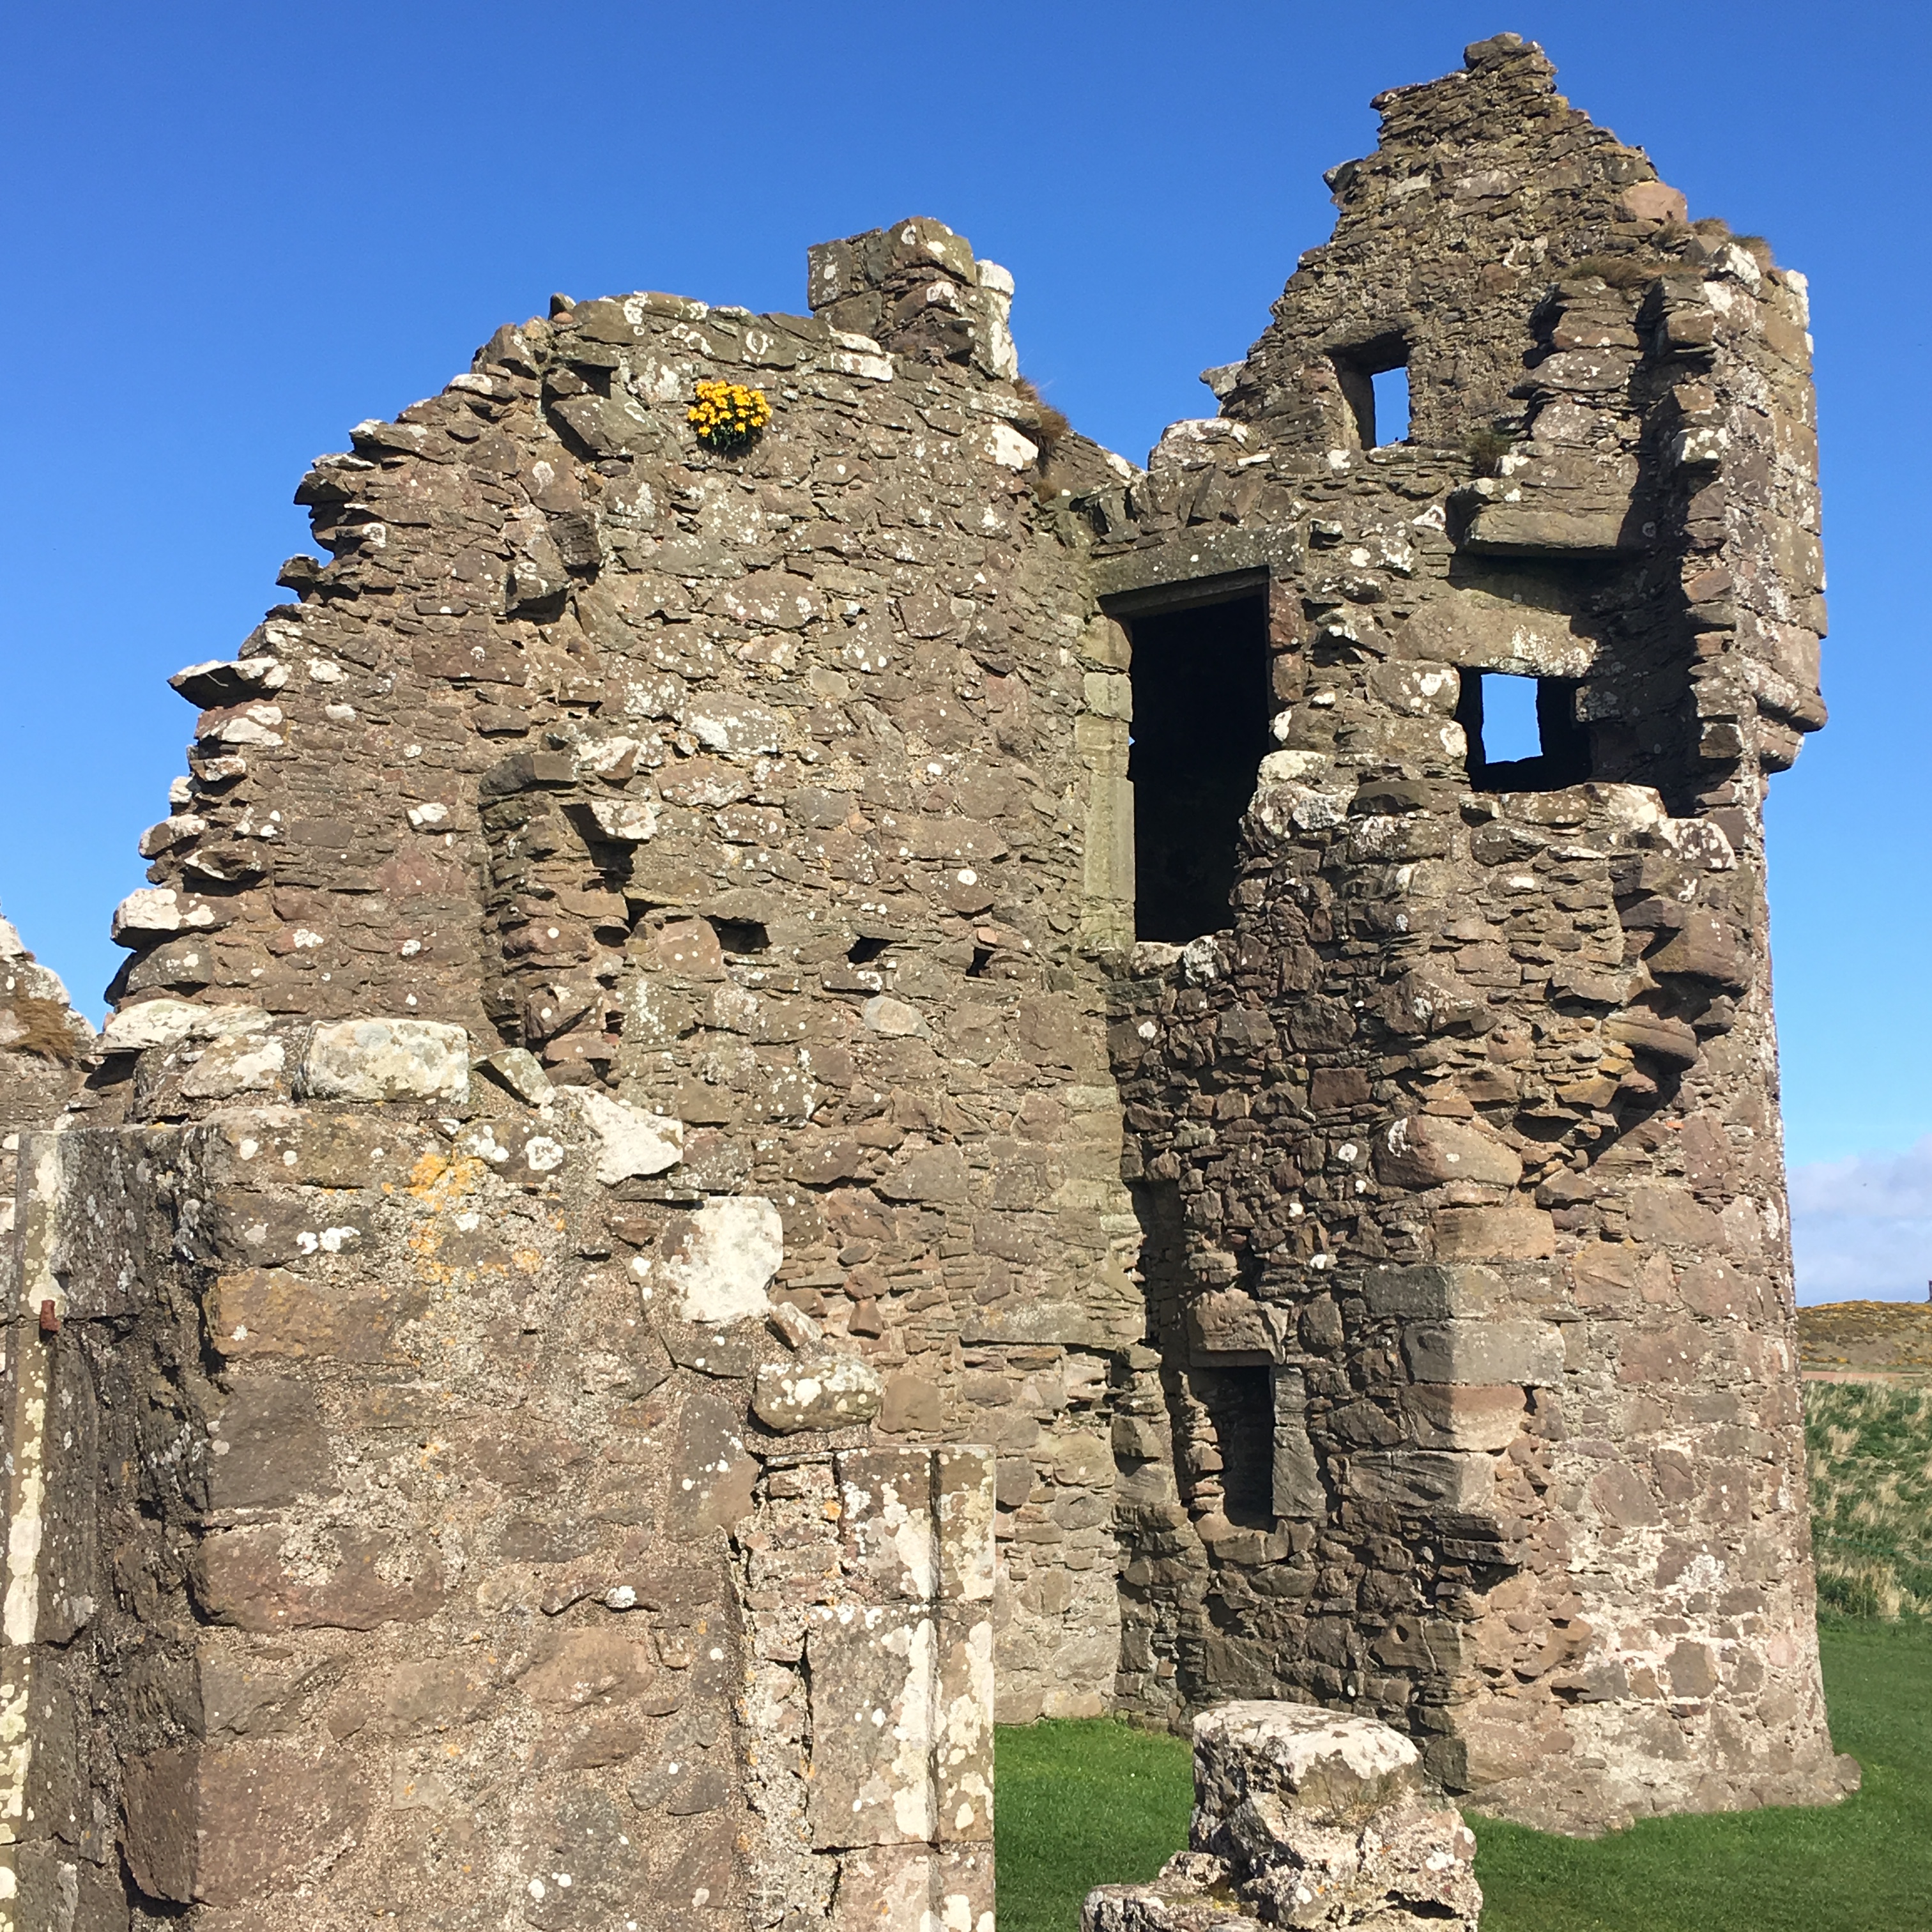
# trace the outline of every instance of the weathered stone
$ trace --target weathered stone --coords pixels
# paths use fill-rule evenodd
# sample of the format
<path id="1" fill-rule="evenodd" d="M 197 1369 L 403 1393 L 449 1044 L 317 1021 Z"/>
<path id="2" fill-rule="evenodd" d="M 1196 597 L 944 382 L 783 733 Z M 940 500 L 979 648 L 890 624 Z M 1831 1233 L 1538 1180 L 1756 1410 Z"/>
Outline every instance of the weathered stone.
<path id="1" fill-rule="evenodd" d="M 460 1102 L 468 1096 L 470 1042 L 464 1029 L 436 1022 L 408 1019 L 363 1019 L 318 1026 L 308 1039 L 298 1076 L 300 1089 L 308 1098 L 378 1102 L 405 1100 Z"/>
<path id="2" fill-rule="evenodd" d="M 473 1067 L 532 1107 L 545 1106 L 554 1096 L 555 1090 L 536 1057 L 522 1048 L 511 1048 L 478 1058 Z"/>
<path id="3" fill-rule="evenodd" d="M 465 373 L 303 479 L 318 547 L 236 659 L 182 678 L 206 716 L 113 929 L 129 951 L 106 1050 L 0 931 L 0 1302 L 19 1532 L 0 1664 L 29 1710 L 30 1810 L 124 1914 L 110 1840 L 138 1760 L 185 1738 L 175 1816 L 146 1789 L 125 1863 L 160 1888 L 205 1887 L 218 1812 L 235 1896 L 168 1904 L 188 1922 L 622 1923 L 641 1897 L 673 1928 L 986 1911 L 987 1717 L 1129 1712 L 1160 1722 L 1238 1694 L 1342 1703 L 1413 1729 L 1432 1775 L 1496 1813 L 1570 1830 L 1661 1810 L 1837 1796 L 1816 1659 L 1802 1493 L 1762 890 L 1763 783 L 1817 725 L 1820 558 L 1802 280 L 1683 226 L 1647 161 L 1563 106 L 1540 51 L 1499 36 L 1449 78 L 1388 94 L 1377 155 L 1336 171 L 1335 238 L 1305 257 L 1247 357 L 1215 373 L 1216 416 L 1174 424 L 1141 471 L 1062 426 L 1016 374 L 1010 278 L 924 218 L 814 250 L 810 315 L 764 315 L 637 291 L 500 328 Z M 1306 1918 L 1258 1806 L 1231 1862 L 1179 1874 L 1174 1914 Z M 1351 1894 L 1361 1913 L 1462 1914 L 1456 1850 L 1410 1814 L 1329 1847 L 1357 1874 L 1427 1843 L 1444 1891 Z M 837 1665 L 881 1720 L 824 1706 L 826 1778 L 911 1834 L 863 1846 L 812 1798 L 814 1714 Z M 770 424 L 728 449 L 698 439 L 697 382 L 762 386 Z M 1537 755 L 1492 759 L 1499 677 L 1538 680 Z M 230 1748 L 264 1752 L 251 1790 L 292 1862 L 218 1798 Z M 370 1793 L 376 1835 L 280 1776 L 284 1762 Z M 1374 378 L 1402 364 L 1410 424 L 1374 422 Z M 478 1777 L 464 1739 L 511 1740 L 517 1777 Z M 808 1667 L 825 1618 L 878 1643 Z M 23 1840 L 22 1910 L 58 1880 Z"/>
<path id="4" fill-rule="evenodd" d="M 879 1412 L 884 1390 L 880 1376 L 869 1365 L 853 1357 L 823 1351 L 758 1366 L 755 1375 L 752 1406 L 760 1420 L 781 1433 L 846 1427 L 872 1420 Z"/>
<path id="5" fill-rule="evenodd" d="M 672 1298 L 678 1318 L 694 1324 L 727 1324 L 764 1316 L 770 1306 L 766 1292 L 784 1258 L 783 1222 L 772 1202 L 755 1196 L 712 1199 L 673 1224 L 664 1238 L 657 1279 Z"/>
<path id="6" fill-rule="evenodd" d="M 1174 1857 L 1151 1886 L 1104 1886 L 1089 1895 L 1082 1912 L 1084 1932 L 1207 1932 L 1264 1924 L 1385 1928 L 1385 1932 L 1446 1924 L 1475 1932 L 1483 1900 L 1472 1869 L 1474 1839 L 1455 1811 L 1430 1804 L 1419 1754 L 1408 1741 L 1382 1724 L 1297 1705 L 1246 1701 L 1210 1708 L 1194 1724 L 1196 1798 L 1187 1851 Z"/>
<path id="7" fill-rule="evenodd" d="M 665 1116 L 646 1114 L 597 1091 L 586 1089 L 572 1094 L 572 1103 L 580 1109 L 598 1144 L 596 1173 L 598 1181 L 608 1186 L 632 1178 L 648 1177 L 664 1172 L 679 1164 L 683 1156 L 684 1132 L 682 1122 Z M 687 1314 L 686 1319 L 709 1318 Z"/>

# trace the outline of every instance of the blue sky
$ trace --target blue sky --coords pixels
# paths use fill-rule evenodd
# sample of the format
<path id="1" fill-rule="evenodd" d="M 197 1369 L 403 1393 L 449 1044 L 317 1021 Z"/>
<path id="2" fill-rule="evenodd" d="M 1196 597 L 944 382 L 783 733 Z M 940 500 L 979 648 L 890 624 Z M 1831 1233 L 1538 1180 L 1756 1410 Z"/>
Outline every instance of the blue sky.
<path id="1" fill-rule="evenodd" d="M 1932 1030 L 1921 1009 L 1931 940 L 1923 743 L 1932 698 L 1919 580 L 1928 557 L 1928 218 L 1920 142 L 1928 16 L 1900 5 L 1532 4 L 1033 4 L 676 7 L 411 0 L 333 6 L 78 4 L 11 9 L 0 38 L 0 155 L 9 184 L 6 456 L 0 478 L 0 904 L 91 1012 L 118 957 L 105 937 L 109 910 L 142 875 L 134 842 L 164 810 L 191 716 L 164 682 L 182 663 L 231 654 L 269 602 L 280 560 L 308 544 L 290 493 L 312 456 L 442 385 L 500 322 L 543 311 L 548 296 L 657 287 L 767 309 L 801 309 L 806 244 L 917 212 L 946 220 L 1018 278 L 1015 326 L 1026 369 L 1082 430 L 1138 460 L 1169 418 L 1212 411 L 1196 372 L 1243 353 L 1300 250 L 1325 238 L 1331 215 L 1320 170 L 1373 146 L 1372 92 L 1449 70 L 1467 40 L 1510 28 L 1544 44 L 1572 101 L 1651 154 L 1664 178 L 1812 278 L 1834 616 L 1825 676 L 1834 722 L 1772 789 L 1772 888 L 1789 1151 L 1832 1189 L 1831 1268 L 1808 1259 L 1807 1276 L 1914 1294 L 1932 1271 L 1932 1177 L 1907 1201 L 1897 1164 L 1932 1130 Z"/>

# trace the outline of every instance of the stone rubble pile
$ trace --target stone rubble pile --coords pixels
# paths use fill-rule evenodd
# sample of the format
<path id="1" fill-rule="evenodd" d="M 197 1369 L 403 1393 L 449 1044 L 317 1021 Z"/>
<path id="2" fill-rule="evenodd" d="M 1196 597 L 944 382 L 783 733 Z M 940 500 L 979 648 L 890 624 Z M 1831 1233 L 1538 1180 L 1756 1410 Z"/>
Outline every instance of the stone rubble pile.
<path id="1" fill-rule="evenodd" d="M 1262 1927 L 1372 1928 L 1372 1932 L 1477 1932 L 1483 1897 L 1473 1874 L 1474 1838 L 1455 1810 L 1430 1792 L 1415 1746 L 1387 1726 L 1302 1705 L 1245 1700 L 1211 1708 L 1194 1720 L 1196 1798 L 1188 1850 L 1174 1856 L 1151 1886 L 1102 1886 L 1088 1895 L 1082 1913 L 1083 1932 L 1240 1932 Z"/>

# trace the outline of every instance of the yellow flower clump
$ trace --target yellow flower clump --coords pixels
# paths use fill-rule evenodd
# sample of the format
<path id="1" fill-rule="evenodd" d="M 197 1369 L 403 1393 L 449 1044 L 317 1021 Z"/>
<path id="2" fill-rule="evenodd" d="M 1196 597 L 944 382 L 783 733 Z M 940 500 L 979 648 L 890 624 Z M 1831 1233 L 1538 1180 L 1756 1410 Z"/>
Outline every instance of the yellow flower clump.
<path id="1" fill-rule="evenodd" d="M 700 441 L 713 449 L 730 450 L 742 448 L 754 439 L 770 422 L 773 411 L 763 392 L 724 381 L 700 381 L 696 386 L 697 401 L 686 412 Z"/>

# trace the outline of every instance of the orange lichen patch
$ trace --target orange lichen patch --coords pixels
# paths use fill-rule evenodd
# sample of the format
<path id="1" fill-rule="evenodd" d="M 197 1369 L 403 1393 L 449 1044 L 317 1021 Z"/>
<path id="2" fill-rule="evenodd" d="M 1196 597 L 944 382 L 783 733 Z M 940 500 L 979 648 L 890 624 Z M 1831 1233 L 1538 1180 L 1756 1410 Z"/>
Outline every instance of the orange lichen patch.
<path id="1" fill-rule="evenodd" d="M 423 1154 L 412 1167 L 407 1191 L 411 1196 L 438 1212 L 452 1210 L 472 1192 L 488 1170 L 485 1162 L 474 1156 L 446 1156 L 433 1150 Z"/>
<path id="2" fill-rule="evenodd" d="M 539 1251 L 530 1249 L 520 1249 L 514 1252 L 512 1258 L 514 1265 L 525 1274 L 533 1276 L 541 1272 L 544 1264 L 544 1257 Z"/>

